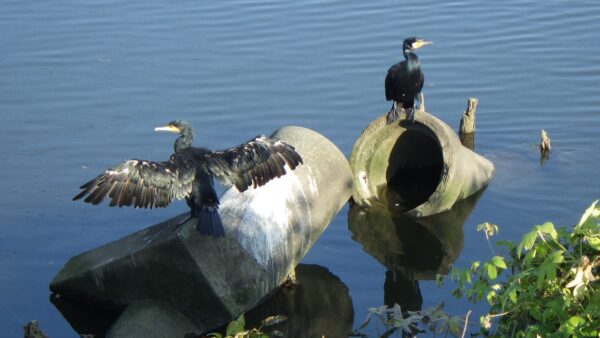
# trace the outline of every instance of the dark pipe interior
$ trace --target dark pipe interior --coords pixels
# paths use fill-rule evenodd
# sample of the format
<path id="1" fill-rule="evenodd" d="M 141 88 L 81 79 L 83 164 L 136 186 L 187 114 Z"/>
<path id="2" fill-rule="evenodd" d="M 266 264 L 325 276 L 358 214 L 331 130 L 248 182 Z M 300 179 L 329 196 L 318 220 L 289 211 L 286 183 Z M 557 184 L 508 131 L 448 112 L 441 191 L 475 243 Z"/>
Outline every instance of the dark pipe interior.
<path id="1" fill-rule="evenodd" d="M 425 202 L 436 189 L 440 181 L 444 164 L 442 151 L 439 144 L 427 128 L 414 126 L 414 128 L 408 129 L 399 136 L 390 154 L 389 165 L 386 172 L 387 182 L 386 197 L 389 207 L 403 211 L 412 209 Z"/>

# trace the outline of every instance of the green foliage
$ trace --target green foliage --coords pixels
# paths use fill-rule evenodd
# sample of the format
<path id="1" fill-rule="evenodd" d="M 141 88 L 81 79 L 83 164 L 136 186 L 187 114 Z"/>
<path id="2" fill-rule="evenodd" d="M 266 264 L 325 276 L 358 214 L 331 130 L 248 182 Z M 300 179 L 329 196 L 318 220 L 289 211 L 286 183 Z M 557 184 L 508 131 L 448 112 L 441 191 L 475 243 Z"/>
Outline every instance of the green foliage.
<path id="1" fill-rule="evenodd" d="M 263 320 L 261 324 L 258 328 L 247 330 L 245 328 L 245 318 L 243 313 L 238 318 L 229 323 L 226 328 L 225 337 L 220 333 L 210 333 L 207 337 L 218 338 L 263 338 L 282 337 L 282 335 L 279 331 L 264 332 L 263 328 L 278 324 L 288 319 L 284 316 L 271 316 Z"/>
<path id="2" fill-rule="evenodd" d="M 496 255 L 487 261 L 475 262 L 467 269 L 454 268 L 449 277 L 457 283 L 456 289 L 451 293 L 458 297 L 464 297 L 470 301 L 475 302 L 486 300 L 490 305 L 489 313 L 480 318 L 480 333 L 484 335 L 516 337 L 562 337 L 566 336 L 583 337 L 598 337 L 600 333 L 600 292 L 597 292 L 600 264 L 600 208 L 595 201 L 585 212 L 578 223 L 571 229 L 558 229 L 550 222 L 535 226 L 523 236 L 518 245 L 505 240 L 496 244 L 508 251 L 505 255 Z M 485 223 L 477 227 L 477 231 L 483 231 L 489 243 L 489 238 L 499 231 L 496 225 Z"/>

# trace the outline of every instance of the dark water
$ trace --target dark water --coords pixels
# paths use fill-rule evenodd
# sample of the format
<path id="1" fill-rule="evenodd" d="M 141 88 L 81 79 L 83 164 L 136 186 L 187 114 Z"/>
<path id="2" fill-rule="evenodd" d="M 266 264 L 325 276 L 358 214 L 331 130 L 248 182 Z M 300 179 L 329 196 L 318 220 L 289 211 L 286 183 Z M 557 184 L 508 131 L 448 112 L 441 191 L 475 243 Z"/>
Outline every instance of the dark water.
<path id="1" fill-rule="evenodd" d="M 435 42 L 419 52 L 426 78 L 425 94 L 427 110 L 456 127 L 468 96 L 479 98 L 476 150 L 496 164 L 496 176 L 464 223 L 464 239 L 456 265 L 492 256 L 487 244 L 474 228 L 486 220 L 501 225 L 500 239 L 518 240 L 530 225 L 553 219 L 559 225 L 571 225 L 590 202 L 600 196 L 599 170 L 600 152 L 600 3 L 596 1 L 415 1 L 404 2 L 326 1 L 139 1 L 127 3 L 112 1 L 72 1 L 50 2 L 4 0 L 0 10 L 0 163 L 0 326 L 5 337 L 21 336 L 20 326 L 34 318 L 51 337 L 73 337 L 77 335 L 49 301 L 48 283 L 69 257 L 184 211 L 184 202 L 165 209 L 148 211 L 94 207 L 70 201 L 80 184 L 107 167 L 129 158 L 163 159 L 170 154 L 172 138 L 153 134 L 153 128 L 176 118 L 191 121 L 197 129 L 197 143 L 216 149 L 237 144 L 259 133 L 268 134 L 283 125 L 299 125 L 311 128 L 330 138 L 347 155 L 364 126 L 390 107 L 383 94 L 383 79 L 388 66 L 399 60 L 402 39 L 415 34 Z M 349 231 L 347 206 L 339 214 L 302 262 L 322 266 L 346 286 L 353 308 L 356 328 L 371 307 L 384 304 L 384 284 L 400 283 L 388 290 L 414 289 L 415 285 L 385 278 L 389 271 L 368 244 L 358 242 L 360 230 Z M 447 288 L 438 289 L 426 274 L 418 276 L 423 309 L 445 300 L 449 311 L 463 315 L 472 306 L 450 298 Z M 416 256 L 434 260 L 443 256 L 435 247 L 428 251 L 429 231 L 397 229 L 399 238 L 410 235 L 423 240 Z M 535 145 L 542 127 L 548 131 L 554 145 L 548 162 L 541 167 Z"/>

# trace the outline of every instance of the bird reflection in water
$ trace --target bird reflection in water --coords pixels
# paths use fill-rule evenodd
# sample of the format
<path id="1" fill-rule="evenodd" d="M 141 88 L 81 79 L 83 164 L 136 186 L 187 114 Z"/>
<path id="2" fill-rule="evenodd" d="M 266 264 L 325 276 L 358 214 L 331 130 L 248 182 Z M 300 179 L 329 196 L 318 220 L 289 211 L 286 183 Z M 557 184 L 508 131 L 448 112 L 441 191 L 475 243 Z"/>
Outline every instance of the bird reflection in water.
<path id="1" fill-rule="evenodd" d="M 463 226 L 483 191 L 476 194 L 455 204 L 453 208 L 446 212 L 420 219 L 416 219 L 400 213 L 391 213 L 385 205 L 375 205 L 367 210 L 356 206 L 351 207 L 348 214 L 348 223 L 353 239 L 361 244 L 364 251 L 373 257 L 387 269 L 384 285 L 384 302 L 387 307 L 398 303 L 403 311 L 420 311 L 423 301 L 418 280 L 433 280 L 438 273 L 444 275 L 448 273 L 453 263 L 458 257 L 463 247 Z"/>

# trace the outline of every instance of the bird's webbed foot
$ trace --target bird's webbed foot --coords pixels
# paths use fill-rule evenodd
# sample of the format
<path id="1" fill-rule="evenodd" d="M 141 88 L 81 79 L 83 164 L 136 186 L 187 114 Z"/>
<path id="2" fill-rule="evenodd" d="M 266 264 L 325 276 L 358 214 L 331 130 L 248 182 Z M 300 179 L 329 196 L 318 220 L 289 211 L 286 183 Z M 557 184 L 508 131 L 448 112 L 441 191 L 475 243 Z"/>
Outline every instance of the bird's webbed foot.
<path id="1" fill-rule="evenodd" d="M 395 101 L 387 114 L 386 118 L 386 122 L 387 124 L 391 124 L 398 120 L 400 117 L 401 110 L 403 110 L 403 108 L 399 109 L 397 104 Z"/>
<path id="2" fill-rule="evenodd" d="M 414 123 L 416 109 L 414 107 L 412 108 L 408 108 L 407 111 L 407 120 L 411 122 L 412 123 Z"/>

